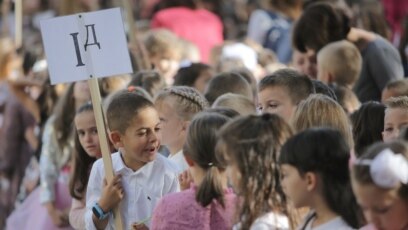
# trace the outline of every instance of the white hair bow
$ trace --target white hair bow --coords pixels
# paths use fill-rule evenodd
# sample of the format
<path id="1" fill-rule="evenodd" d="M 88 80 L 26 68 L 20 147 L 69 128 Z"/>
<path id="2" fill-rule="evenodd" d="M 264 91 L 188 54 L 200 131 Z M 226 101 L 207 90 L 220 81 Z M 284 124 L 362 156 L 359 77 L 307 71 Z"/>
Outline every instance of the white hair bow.
<path id="1" fill-rule="evenodd" d="M 399 183 L 408 184 L 408 162 L 406 158 L 401 154 L 395 154 L 391 149 L 387 148 L 382 151 L 372 160 L 367 159 L 357 160 L 356 165 L 366 165 L 370 167 L 370 174 L 373 180 L 376 185 L 382 188 L 388 189 L 395 188 Z"/>

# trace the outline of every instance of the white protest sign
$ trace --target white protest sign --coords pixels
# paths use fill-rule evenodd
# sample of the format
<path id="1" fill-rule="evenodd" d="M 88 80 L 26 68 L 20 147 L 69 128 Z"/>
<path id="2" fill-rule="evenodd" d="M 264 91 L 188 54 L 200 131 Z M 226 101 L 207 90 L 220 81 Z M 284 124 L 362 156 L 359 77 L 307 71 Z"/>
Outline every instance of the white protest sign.
<path id="1" fill-rule="evenodd" d="M 52 84 L 84 80 L 90 79 L 90 77 L 104 77 L 133 72 L 130 59 L 121 13 L 119 8 L 111 9 L 54 18 L 41 21 L 41 31 L 47 59 Z"/>

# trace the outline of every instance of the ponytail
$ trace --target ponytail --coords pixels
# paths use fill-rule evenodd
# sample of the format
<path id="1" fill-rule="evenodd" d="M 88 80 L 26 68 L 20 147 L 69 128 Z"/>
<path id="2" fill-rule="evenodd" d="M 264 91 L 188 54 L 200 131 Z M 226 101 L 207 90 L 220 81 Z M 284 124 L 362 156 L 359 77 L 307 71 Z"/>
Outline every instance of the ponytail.
<path id="1" fill-rule="evenodd" d="M 205 176 L 202 182 L 198 188 L 196 194 L 196 201 L 202 205 L 204 208 L 208 205 L 215 199 L 224 207 L 225 207 L 223 187 L 220 178 L 220 169 L 213 165 L 208 168 L 207 167 Z"/>
<path id="2" fill-rule="evenodd" d="M 225 171 L 226 167 L 215 155 L 215 148 L 217 141 L 217 131 L 230 119 L 226 116 L 214 113 L 208 113 L 204 112 L 194 117 L 189 127 L 186 142 L 183 149 L 183 153 L 197 165 L 205 171 L 205 175 L 201 183 L 198 187 L 196 193 L 196 201 L 204 207 L 205 207 L 212 203 L 214 199 L 218 201 L 225 208 L 223 185 L 222 177 L 221 173 Z"/>

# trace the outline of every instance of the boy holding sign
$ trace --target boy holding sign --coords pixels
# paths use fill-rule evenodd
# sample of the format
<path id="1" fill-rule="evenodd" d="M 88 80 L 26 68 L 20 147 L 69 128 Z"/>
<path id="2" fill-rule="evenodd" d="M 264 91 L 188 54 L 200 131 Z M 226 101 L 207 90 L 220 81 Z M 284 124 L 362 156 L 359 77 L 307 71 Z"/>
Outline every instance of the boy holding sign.
<path id="1" fill-rule="evenodd" d="M 175 166 L 170 165 L 168 161 L 161 156 L 156 156 L 157 150 L 160 145 L 160 120 L 151 102 L 141 96 L 125 91 L 116 95 L 108 108 L 107 118 L 110 131 L 110 138 L 115 146 L 119 151 L 111 156 L 105 133 L 105 127 L 97 78 L 133 72 L 131 66 L 121 14 L 119 8 L 67 16 L 42 21 L 41 26 L 42 36 L 46 53 L 52 84 L 70 81 L 88 80 L 90 88 L 95 117 L 102 154 L 102 159 L 95 162 L 89 178 L 86 201 L 87 211 L 85 215 L 85 221 L 86 229 L 130 229 L 134 223 L 145 223 L 149 226 L 149 220 L 157 200 L 164 195 L 178 190 L 178 184 Z M 114 215 L 111 215 L 113 209 Z"/>
<path id="2" fill-rule="evenodd" d="M 114 224 L 111 212 L 118 204 L 124 228 L 129 229 L 132 224 L 146 221 L 146 226 L 150 223 L 149 219 L 158 200 L 166 194 L 178 191 L 177 169 L 162 156 L 156 152 L 160 146 L 160 134 L 161 126 L 159 116 L 152 103 L 143 97 L 131 92 L 120 91 L 113 98 L 107 109 L 107 120 L 110 131 L 109 136 L 112 142 L 119 151 L 112 155 L 113 170 L 116 176 L 110 181 L 104 183 L 105 174 L 102 160 L 96 161 L 92 169 L 88 185 L 86 201 L 88 210 L 85 216 L 86 229 L 114 229 Z"/>

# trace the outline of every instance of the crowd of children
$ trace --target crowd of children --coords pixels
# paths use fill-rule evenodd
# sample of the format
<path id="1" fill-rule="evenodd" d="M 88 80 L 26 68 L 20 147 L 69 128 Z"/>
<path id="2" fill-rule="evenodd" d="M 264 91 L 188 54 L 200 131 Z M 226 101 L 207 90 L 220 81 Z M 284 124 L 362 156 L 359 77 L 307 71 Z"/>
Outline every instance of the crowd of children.
<path id="1" fill-rule="evenodd" d="M 137 22 L 137 44 L 128 44 L 135 72 L 131 74 L 98 79 L 114 177 L 107 179 L 94 112 L 90 89 L 86 81 L 51 86 L 44 53 L 39 34 L 39 21 L 43 18 L 114 7 L 118 3 L 109 0 L 77 1 L 65 0 L 23 1 L 24 17 L 24 38 L 20 48 L 13 42 L 14 6 L 12 0 L 2 0 L 1 5 L 0 34 L 0 230 L 117 229 L 117 220 L 121 220 L 123 229 L 234 230 L 298 229 L 313 230 L 361 229 L 366 230 L 408 230 L 408 79 L 408 5 L 398 1 L 374 0 L 378 7 L 400 7 L 405 17 L 388 29 L 385 22 L 400 12 L 370 8 L 366 1 L 324 0 L 314 1 L 288 0 L 181 0 L 153 0 L 133 1 L 131 7 Z"/>

